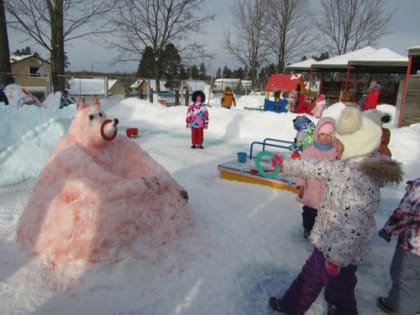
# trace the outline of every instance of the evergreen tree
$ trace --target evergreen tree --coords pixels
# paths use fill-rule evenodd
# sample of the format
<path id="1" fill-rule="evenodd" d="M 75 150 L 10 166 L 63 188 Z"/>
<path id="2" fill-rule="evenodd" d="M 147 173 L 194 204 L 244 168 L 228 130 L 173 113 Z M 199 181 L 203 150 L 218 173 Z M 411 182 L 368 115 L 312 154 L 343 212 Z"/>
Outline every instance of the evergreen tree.
<path id="1" fill-rule="evenodd" d="M 231 78 L 232 74 L 232 72 L 227 66 L 226 64 L 223 69 L 223 70 L 222 74 L 223 78 Z"/>
<path id="2" fill-rule="evenodd" d="M 167 79 L 167 88 L 175 88 L 179 85 L 178 82 L 178 76 L 179 70 L 181 66 L 181 58 L 176 47 L 170 43 L 165 46 L 162 54 L 161 75 Z"/>
<path id="3" fill-rule="evenodd" d="M 179 79 L 183 80 L 187 80 L 188 78 L 188 74 L 186 70 L 184 65 L 182 64 L 180 65 L 179 74 Z"/>
<path id="4" fill-rule="evenodd" d="M 323 52 L 318 56 L 313 56 L 311 57 L 317 61 L 326 60 L 324 59 L 329 59 L 330 57 L 328 52 Z"/>
<path id="5" fill-rule="evenodd" d="M 32 55 L 32 51 L 30 47 L 28 46 L 27 47 L 20 49 L 18 49 L 12 54 L 18 56 Z"/>
<path id="6" fill-rule="evenodd" d="M 242 80 L 243 79 L 245 78 L 245 74 L 243 68 L 241 67 L 233 71 L 233 75 L 232 73 L 233 78 L 237 78 Z"/>
<path id="7" fill-rule="evenodd" d="M 272 74 L 276 73 L 276 67 L 274 64 L 270 64 L 262 69 L 259 74 L 258 79 L 258 84 L 264 84 L 269 79 Z"/>
<path id="8" fill-rule="evenodd" d="M 153 73 L 155 61 L 154 56 L 153 49 L 148 46 L 144 49 L 143 53 L 142 58 L 141 58 L 137 72 L 137 76 L 143 78 L 153 78 Z"/>
<path id="9" fill-rule="evenodd" d="M 190 74 L 190 79 L 195 79 L 193 80 L 199 79 L 199 73 L 198 69 L 196 65 L 192 65 L 194 66 L 191 66 L 189 70 Z"/>
<path id="10" fill-rule="evenodd" d="M 204 63 L 201 63 L 199 69 L 199 79 L 201 80 L 205 80 L 206 78 L 206 68 Z"/>

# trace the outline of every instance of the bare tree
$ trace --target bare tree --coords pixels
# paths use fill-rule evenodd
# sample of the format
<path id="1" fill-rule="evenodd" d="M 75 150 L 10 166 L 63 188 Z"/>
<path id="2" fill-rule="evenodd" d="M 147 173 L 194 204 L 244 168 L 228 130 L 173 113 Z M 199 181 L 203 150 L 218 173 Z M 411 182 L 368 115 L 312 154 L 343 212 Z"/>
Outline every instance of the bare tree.
<path id="1" fill-rule="evenodd" d="M 164 63 L 163 56 L 164 49 L 167 44 L 173 44 L 179 52 L 183 58 L 187 57 L 192 58 L 205 56 L 203 47 L 202 45 L 188 40 L 190 35 L 199 32 L 202 26 L 209 21 L 215 18 L 213 15 L 198 16 L 198 12 L 202 7 L 204 0 L 120 0 L 117 4 L 117 13 L 112 23 L 119 32 L 112 45 L 121 51 L 120 61 L 124 58 L 134 58 L 138 62 L 146 47 L 151 47 L 154 59 L 153 69 L 154 77 L 157 81 L 157 88 L 159 88 L 159 83 L 162 73 L 162 67 Z"/>
<path id="2" fill-rule="evenodd" d="M 52 73 L 52 82 L 54 91 L 63 91 L 65 87 L 64 73 L 65 69 L 65 55 L 64 43 L 77 38 L 82 38 L 94 35 L 107 33 L 110 31 L 102 17 L 113 8 L 110 0 L 10 0 L 5 3 L 6 9 L 12 18 L 9 22 L 9 25 L 16 30 L 26 35 L 50 53 L 50 57 Z"/>
<path id="3" fill-rule="evenodd" d="M 5 11 L 4 0 L 0 0 L 0 85 L 3 85 L 7 83 L 10 77 L 11 73 L 10 56 L 7 27 Z"/>
<path id="4" fill-rule="evenodd" d="M 235 0 L 232 5 L 231 9 L 233 17 L 233 23 L 237 35 L 232 41 L 230 32 L 226 33 L 225 42 L 226 49 L 242 64 L 249 69 L 253 87 L 256 85 L 258 72 L 263 65 L 267 63 L 271 51 L 264 36 L 266 30 L 269 24 L 268 13 L 272 10 L 269 6 L 271 0 Z"/>
<path id="5" fill-rule="evenodd" d="M 284 69 L 286 60 L 295 58 L 295 57 L 304 55 L 312 44 L 313 38 L 311 29 L 312 21 L 311 23 L 310 4 L 309 0 L 270 0 L 270 14 L 268 17 L 270 20 L 270 26 L 265 33 L 271 49 L 275 53 L 276 67 L 276 72 L 281 73 Z"/>
<path id="6" fill-rule="evenodd" d="M 326 40 L 326 45 L 332 54 L 338 55 L 361 48 L 367 45 L 374 45 L 380 37 L 388 33 L 392 14 L 385 10 L 386 4 L 386 0 L 321 0 L 322 13 L 320 13 L 320 19 L 316 24 L 321 33 L 323 34 Z"/>

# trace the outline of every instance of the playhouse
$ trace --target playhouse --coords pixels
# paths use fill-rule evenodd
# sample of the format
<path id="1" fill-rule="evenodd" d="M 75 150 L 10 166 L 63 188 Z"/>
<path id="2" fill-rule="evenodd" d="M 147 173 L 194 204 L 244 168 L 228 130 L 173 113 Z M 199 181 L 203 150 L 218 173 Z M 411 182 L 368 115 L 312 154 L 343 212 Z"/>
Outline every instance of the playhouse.
<path id="1" fill-rule="evenodd" d="M 298 113 L 308 113 L 307 105 L 305 102 L 305 86 L 304 81 L 301 75 L 291 74 L 272 74 L 265 87 L 265 92 L 264 111 L 284 112 L 291 111 Z"/>

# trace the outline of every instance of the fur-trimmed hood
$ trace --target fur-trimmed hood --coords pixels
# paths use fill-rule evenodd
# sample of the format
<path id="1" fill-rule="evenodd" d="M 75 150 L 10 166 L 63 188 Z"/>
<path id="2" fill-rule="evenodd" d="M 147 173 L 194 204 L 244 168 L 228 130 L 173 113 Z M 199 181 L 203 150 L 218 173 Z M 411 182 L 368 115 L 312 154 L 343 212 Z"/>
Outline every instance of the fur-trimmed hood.
<path id="1" fill-rule="evenodd" d="M 361 161 L 358 167 L 361 172 L 373 179 L 379 182 L 384 183 L 401 183 L 404 174 L 400 163 L 388 158 L 385 156 L 377 154 L 373 154 L 366 158 Z"/>

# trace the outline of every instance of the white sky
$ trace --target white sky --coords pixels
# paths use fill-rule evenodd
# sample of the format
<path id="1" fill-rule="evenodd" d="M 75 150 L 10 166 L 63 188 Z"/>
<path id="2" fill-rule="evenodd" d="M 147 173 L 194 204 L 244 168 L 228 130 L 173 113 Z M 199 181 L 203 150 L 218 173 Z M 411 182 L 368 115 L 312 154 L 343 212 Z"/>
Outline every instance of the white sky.
<path id="1" fill-rule="evenodd" d="M 238 99 L 238 106 L 230 110 L 221 108 L 219 95 L 210 101 L 210 124 L 205 133 L 205 150 L 190 150 L 190 130 L 185 127 L 185 106 L 167 107 L 134 98 L 125 99 L 113 98 L 100 100 L 109 118 L 118 118 L 120 122 L 119 132 L 123 135 L 127 127 L 139 127 L 140 137 L 132 140 L 148 152 L 188 191 L 195 224 L 195 230 L 156 251 L 141 251 L 145 258 L 134 258 L 131 253 L 123 253 L 123 260 L 112 265 L 98 265 L 75 274 L 56 274 L 41 263 L 40 259 L 30 258 L 20 251 L 15 241 L 16 224 L 28 200 L 33 183 L 59 138 L 65 134 L 75 109 L 74 105 L 58 111 L 57 95 L 48 98 L 45 104 L 48 108 L 23 107 L 19 109 L 0 107 L 0 227 L 0 302 L 2 314 L 40 315 L 83 315 L 90 314 L 113 315 L 201 315 L 274 314 L 267 308 L 267 298 L 272 295 L 281 294 L 297 274 L 313 247 L 303 238 L 301 222 L 301 205 L 297 203 L 293 193 L 259 185 L 223 180 L 218 177 L 217 165 L 236 159 L 237 151 L 249 152 L 250 142 L 268 137 L 293 140 L 295 134 L 292 121 L 297 115 L 289 113 L 282 114 L 244 110 L 244 106 L 257 107 L 263 103 L 262 96 L 244 96 Z M 387 294 L 390 285 L 389 268 L 395 243 L 388 244 L 375 235 L 372 240 L 373 250 L 359 270 L 356 294 L 361 315 L 383 315 L 375 305 L 376 297 Z M 402 163 L 406 180 L 420 176 L 420 124 L 398 129 L 392 127 L 390 148 L 394 158 Z M 381 203 L 377 213 L 377 224 L 380 228 L 401 199 L 405 186 L 401 185 L 383 187 Z M 322 293 L 307 313 L 309 315 L 322 315 L 327 312 Z M 336 104 L 324 111 L 325 116 L 337 117 L 344 104 Z M 379 109 L 395 115 L 391 105 L 380 105 Z M 141 250 L 141 239 L 134 243 L 134 249 Z M 247 162 L 242 167 L 251 167 L 253 163 Z"/>
<path id="2" fill-rule="evenodd" d="M 232 28 L 231 19 L 232 21 L 231 5 L 234 0 L 207 0 L 202 11 L 216 14 L 216 20 L 205 25 L 203 32 L 197 35 L 197 38 L 205 44 L 209 53 L 213 55 L 214 59 L 207 65 L 208 72 L 215 72 L 219 67 L 222 68 L 226 65 L 233 69 L 240 66 L 238 62 L 224 50 L 224 35 L 227 29 Z M 416 0 L 405 0 L 401 1 L 387 0 L 387 4 L 390 10 L 395 9 L 395 13 L 391 22 L 392 26 L 392 33 L 380 39 L 377 48 L 386 47 L 391 49 L 403 55 L 407 55 L 407 48 L 420 45 L 420 40 L 418 33 L 420 26 L 418 19 L 418 12 L 420 12 L 420 1 Z M 124 71 L 135 72 L 139 63 L 121 64 L 114 64 L 113 61 L 117 53 L 108 48 L 104 48 L 84 40 L 79 40 L 68 44 L 66 48 L 71 65 L 69 70 Z M 14 35 L 9 38 L 11 51 L 18 49 L 24 48 L 27 44 L 19 42 L 18 36 Z M 311 1 L 315 9 L 319 0 Z"/>

